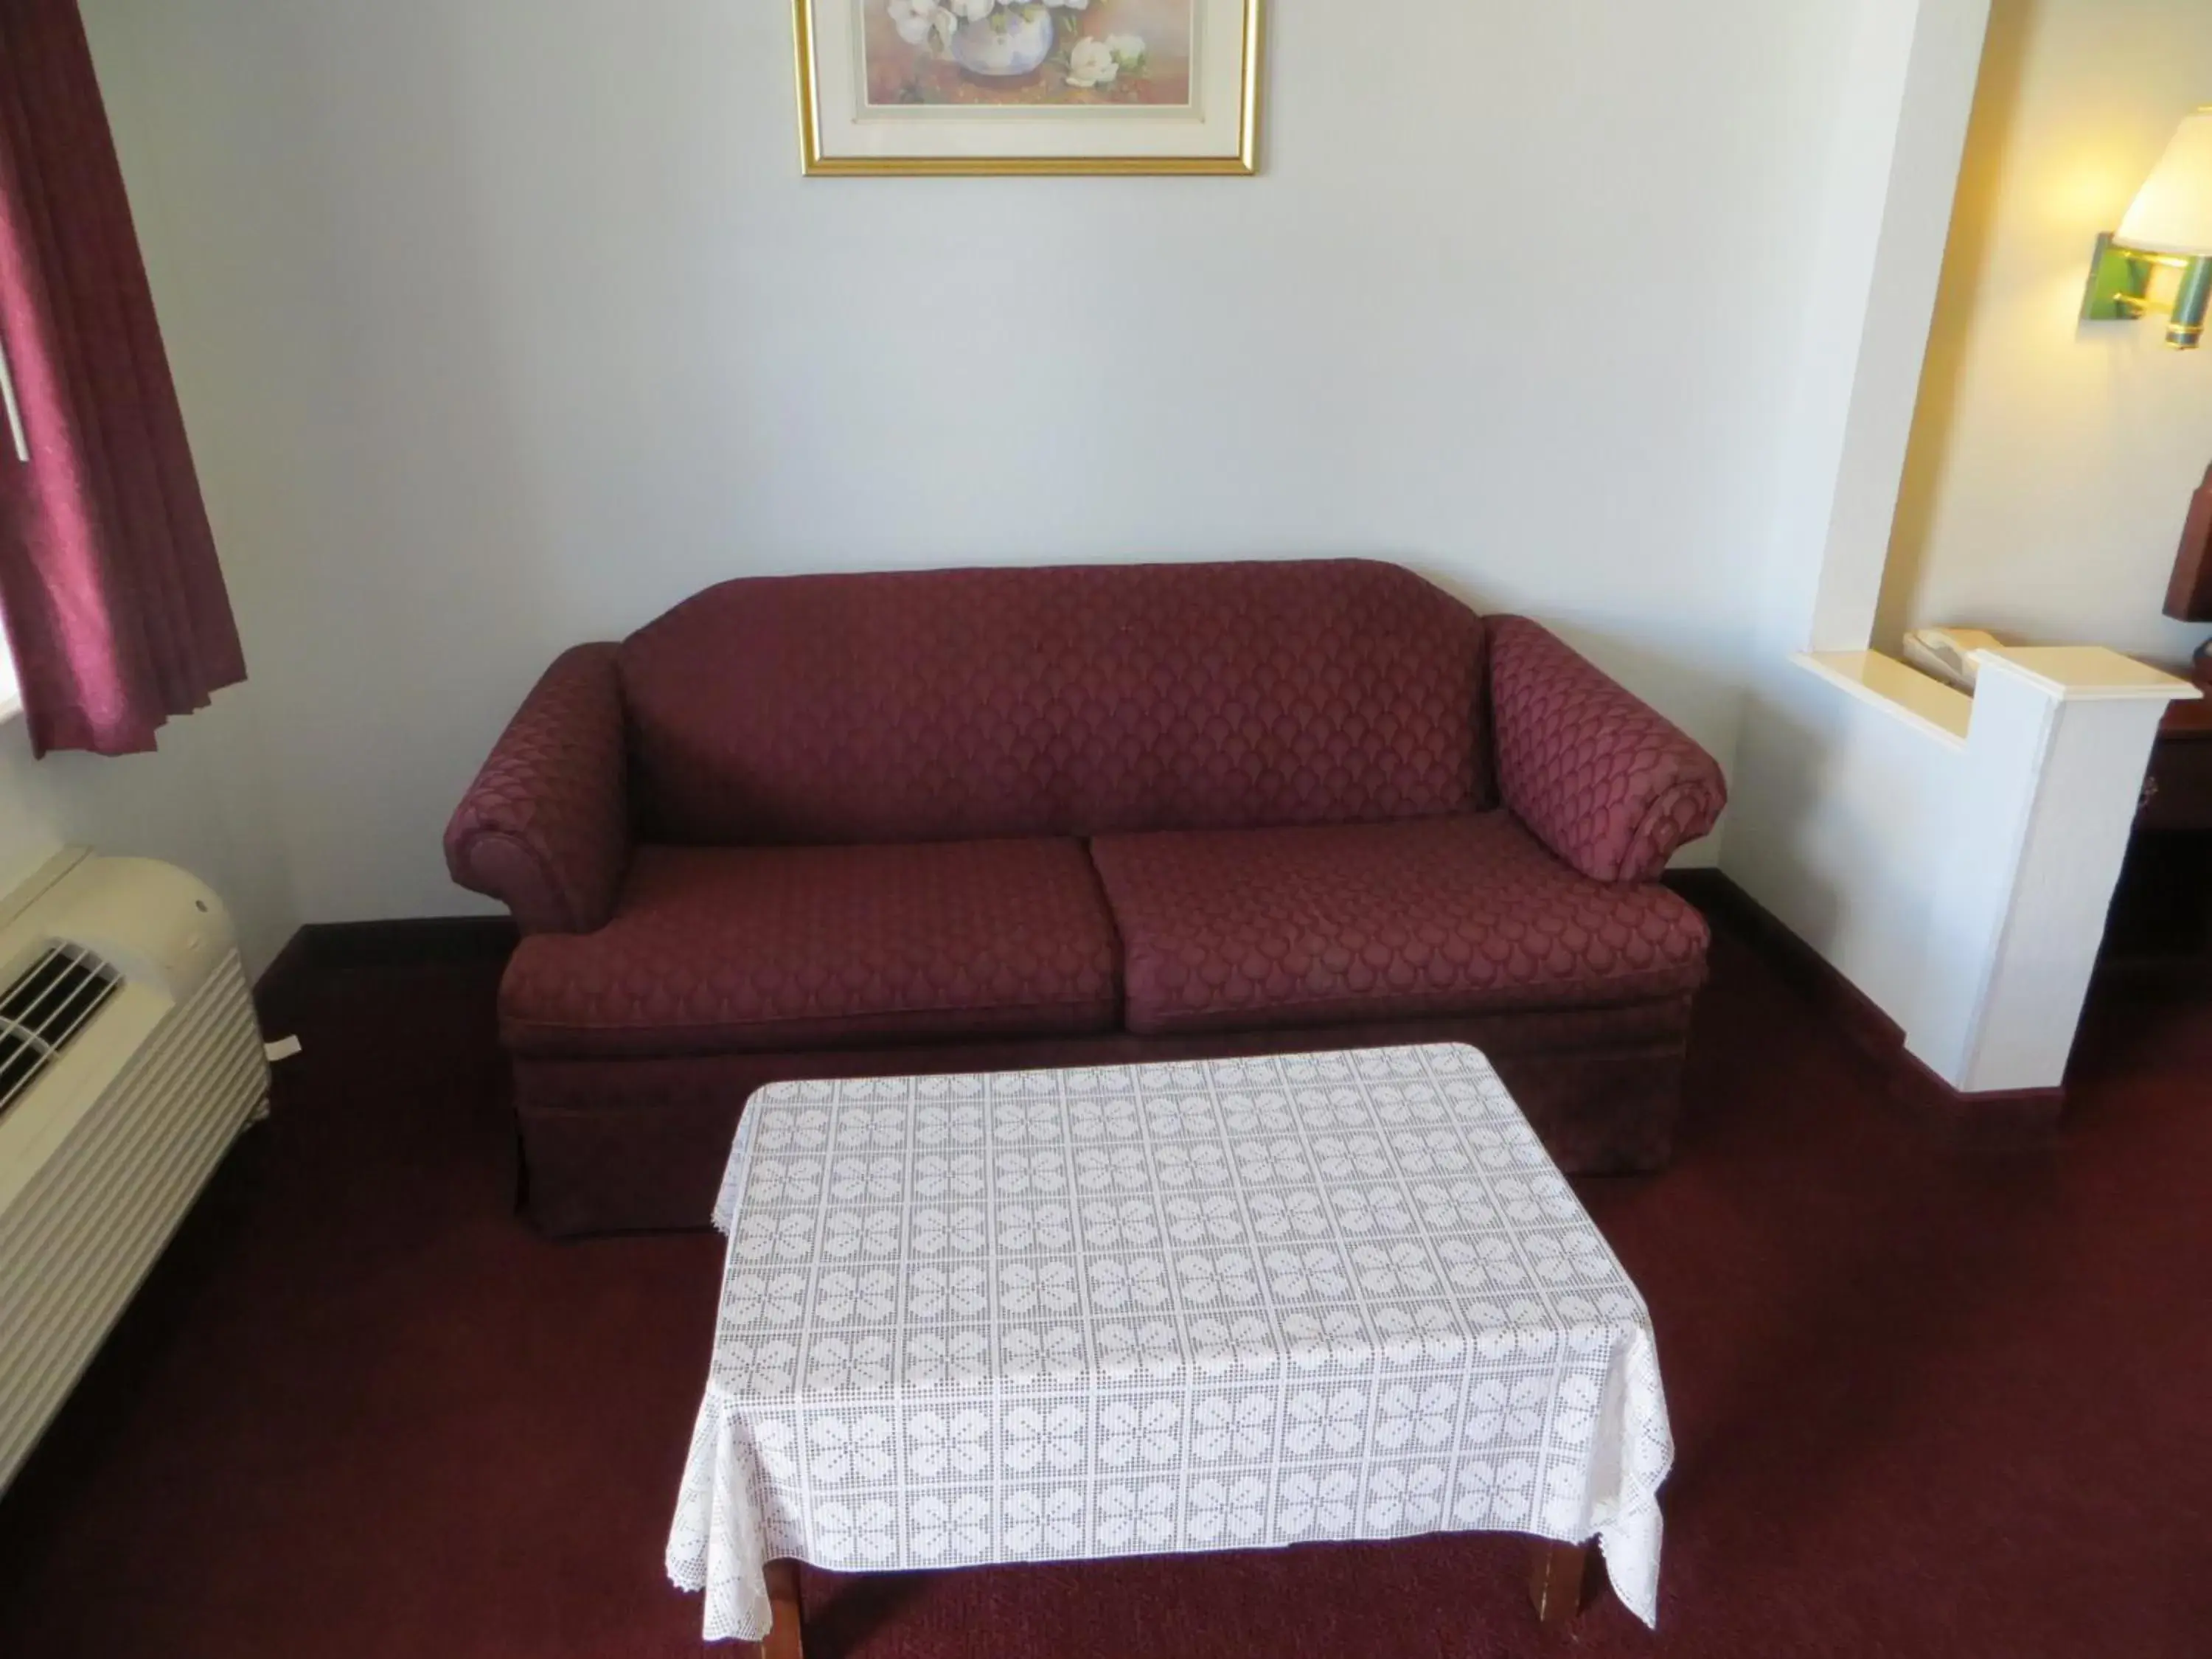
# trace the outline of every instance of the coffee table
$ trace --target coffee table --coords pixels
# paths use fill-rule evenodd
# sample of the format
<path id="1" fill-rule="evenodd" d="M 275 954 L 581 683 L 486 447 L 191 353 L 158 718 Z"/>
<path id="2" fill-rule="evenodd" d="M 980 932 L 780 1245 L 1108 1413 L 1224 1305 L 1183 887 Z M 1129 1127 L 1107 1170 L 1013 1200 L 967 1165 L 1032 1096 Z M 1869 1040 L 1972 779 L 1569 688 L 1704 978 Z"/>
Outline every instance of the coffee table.
<path id="1" fill-rule="evenodd" d="M 666 1556 L 673 1583 L 704 1595 L 704 1635 L 799 1653 L 795 1561 L 858 1573 L 1261 1547 L 1457 1531 L 1513 1531 L 1541 1540 L 1531 1584 L 1547 1622 L 1577 1611 L 1593 1539 L 1625 1605 L 1653 1623 L 1671 1437 L 1647 1307 L 1485 1058 L 1472 1048 L 1451 1045 L 1115 1068 L 777 1084 L 754 1094 L 743 1114 L 715 1218 L 730 1237 L 713 1358 Z"/>

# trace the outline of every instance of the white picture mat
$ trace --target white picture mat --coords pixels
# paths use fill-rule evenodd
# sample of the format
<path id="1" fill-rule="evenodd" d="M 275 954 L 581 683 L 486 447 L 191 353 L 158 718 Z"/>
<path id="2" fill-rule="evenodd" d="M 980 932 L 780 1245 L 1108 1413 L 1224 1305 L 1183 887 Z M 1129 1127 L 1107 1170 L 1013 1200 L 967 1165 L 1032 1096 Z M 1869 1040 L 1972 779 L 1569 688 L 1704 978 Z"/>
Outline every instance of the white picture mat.
<path id="1" fill-rule="evenodd" d="M 1241 154 L 1243 139 L 1246 0 L 1195 0 L 1192 100 L 1188 106 L 951 109 L 940 106 L 894 111 L 866 106 L 861 37 L 863 7 L 880 0 L 808 0 L 812 28 L 815 115 L 818 150 L 823 160 L 889 160 L 931 158 L 1145 159 L 1234 159 Z"/>

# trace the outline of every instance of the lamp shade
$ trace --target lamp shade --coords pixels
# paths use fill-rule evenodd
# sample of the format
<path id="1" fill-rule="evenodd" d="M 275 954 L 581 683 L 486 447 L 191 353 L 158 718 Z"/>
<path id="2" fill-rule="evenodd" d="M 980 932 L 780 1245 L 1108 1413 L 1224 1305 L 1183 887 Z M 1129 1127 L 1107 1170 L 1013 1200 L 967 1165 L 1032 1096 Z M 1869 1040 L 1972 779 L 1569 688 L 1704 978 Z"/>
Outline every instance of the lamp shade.
<path id="1" fill-rule="evenodd" d="M 2143 252 L 2193 258 L 2212 256 L 2212 106 L 2187 117 L 2117 233 L 2117 241 L 2124 247 Z"/>

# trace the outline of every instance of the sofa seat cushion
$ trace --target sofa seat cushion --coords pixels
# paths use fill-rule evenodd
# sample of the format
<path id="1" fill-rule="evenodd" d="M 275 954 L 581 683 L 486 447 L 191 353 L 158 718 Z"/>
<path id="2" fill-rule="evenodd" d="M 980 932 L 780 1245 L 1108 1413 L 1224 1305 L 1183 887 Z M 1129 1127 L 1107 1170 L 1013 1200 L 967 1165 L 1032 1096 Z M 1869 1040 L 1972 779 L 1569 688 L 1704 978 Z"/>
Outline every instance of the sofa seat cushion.
<path id="1" fill-rule="evenodd" d="M 1041 840 L 830 848 L 641 848 L 635 854 L 611 922 L 593 934 L 531 936 L 516 949 L 501 988 L 501 1033 L 516 1052 L 539 1055 L 710 1054 L 900 1039 L 1074 1034 L 1115 1029 L 1118 1022 L 1118 947 L 1096 876 L 1078 842 Z"/>
<path id="2" fill-rule="evenodd" d="M 1153 835 L 1100 839 L 1091 848 L 1123 940 L 1127 1026 L 1139 1034 L 1255 1030 L 1286 1025 L 1522 1009 L 1607 1006 L 1685 994 L 1703 983 L 1709 932 L 1697 910 L 1661 885 L 1605 884 L 1581 876 L 1550 854 L 1510 813 L 1496 812 L 1379 825 Z"/>

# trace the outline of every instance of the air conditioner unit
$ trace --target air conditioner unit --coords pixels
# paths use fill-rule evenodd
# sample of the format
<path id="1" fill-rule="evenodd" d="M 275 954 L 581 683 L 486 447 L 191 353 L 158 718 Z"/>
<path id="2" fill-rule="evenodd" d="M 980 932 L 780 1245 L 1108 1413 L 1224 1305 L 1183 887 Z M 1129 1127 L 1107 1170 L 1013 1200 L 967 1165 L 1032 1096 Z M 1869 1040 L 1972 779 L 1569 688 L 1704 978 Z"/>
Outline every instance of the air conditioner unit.
<path id="1" fill-rule="evenodd" d="M 0 1491 L 5 1490 L 240 1131 L 261 1112 L 268 1097 L 268 1066 L 230 920 L 216 896 L 185 872 L 156 862 L 64 853 L 0 903 Z"/>

